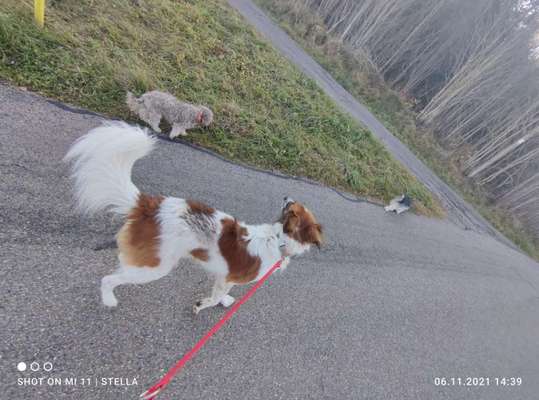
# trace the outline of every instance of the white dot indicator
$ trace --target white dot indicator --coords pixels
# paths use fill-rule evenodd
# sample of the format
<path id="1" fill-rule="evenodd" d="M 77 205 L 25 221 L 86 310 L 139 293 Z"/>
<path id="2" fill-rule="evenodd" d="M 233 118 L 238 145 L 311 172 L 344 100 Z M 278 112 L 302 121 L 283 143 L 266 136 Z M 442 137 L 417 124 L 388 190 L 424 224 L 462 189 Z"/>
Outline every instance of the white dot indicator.
<path id="1" fill-rule="evenodd" d="M 18 371 L 22 372 L 26 370 L 27 366 L 25 362 L 21 362 L 17 364 L 17 367 Z"/>

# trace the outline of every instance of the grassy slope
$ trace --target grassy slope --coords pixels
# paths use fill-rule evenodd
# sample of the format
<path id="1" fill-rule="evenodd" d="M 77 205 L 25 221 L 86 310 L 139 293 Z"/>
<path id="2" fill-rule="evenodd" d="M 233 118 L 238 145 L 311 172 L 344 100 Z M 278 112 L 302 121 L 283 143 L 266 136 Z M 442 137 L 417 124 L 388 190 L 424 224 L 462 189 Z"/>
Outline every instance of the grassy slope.
<path id="1" fill-rule="evenodd" d="M 36 28 L 32 20 L 32 0 L 3 0 L 0 9 L 0 77 L 38 92 L 112 116 L 127 118 L 129 114 L 124 102 L 125 91 L 129 89 L 137 93 L 152 89 L 166 90 L 187 101 L 207 104 L 215 111 L 215 122 L 209 131 L 193 131 L 188 139 L 229 157 L 262 167 L 304 176 L 372 198 L 386 200 L 406 190 L 418 199 L 418 209 L 423 214 L 442 215 L 439 206 L 427 190 L 399 165 L 371 135 L 338 110 L 315 85 L 255 35 L 222 0 L 194 0 L 178 2 L 173 0 L 95 0 L 88 2 L 69 0 L 48 1 L 46 28 L 42 31 Z"/>
<path id="2" fill-rule="evenodd" d="M 254 0 L 268 11 L 292 37 L 296 40 L 342 85 L 364 104 L 394 134 L 401 140 L 439 176 L 454 188 L 500 231 L 531 256 L 539 260 L 539 244 L 519 223 L 487 201 L 487 195 L 470 183 L 460 171 L 459 165 L 461 161 L 458 154 L 449 154 L 439 145 L 431 131 L 416 125 L 415 113 L 411 109 L 411 105 L 389 88 L 367 62 L 354 56 L 335 39 L 327 35 L 323 23 L 312 14 L 296 7 L 288 1 L 278 0 Z"/>

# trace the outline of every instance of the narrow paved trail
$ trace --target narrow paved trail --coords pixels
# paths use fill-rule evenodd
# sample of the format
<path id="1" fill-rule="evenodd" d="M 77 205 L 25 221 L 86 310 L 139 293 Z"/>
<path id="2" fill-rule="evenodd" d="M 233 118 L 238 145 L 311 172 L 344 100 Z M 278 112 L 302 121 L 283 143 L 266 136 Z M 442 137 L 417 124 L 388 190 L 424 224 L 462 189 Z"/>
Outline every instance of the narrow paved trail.
<path id="1" fill-rule="evenodd" d="M 134 181 L 144 192 L 199 199 L 254 224 L 275 220 L 284 194 L 307 203 L 324 225 L 327 241 L 323 249 L 294 260 L 285 272 L 276 274 L 205 347 L 158 399 L 222 400 L 227 399 L 380 399 L 417 400 L 448 399 L 530 400 L 539 393 L 539 265 L 487 235 L 461 229 L 450 222 L 425 218 L 408 213 L 395 217 L 374 204 L 349 202 L 327 188 L 244 168 L 183 144 L 160 140 L 153 154 L 134 165 Z M 0 243 L 0 374 L 1 398 L 23 400 L 102 400 L 135 399 L 223 315 L 222 307 L 204 311 L 195 317 L 191 311 L 193 303 L 211 289 L 203 271 L 184 262 L 168 277 L 143 286 L 126 286 L 118 288 L 119 308 L 111 310 L 100 305 L 99 280 L 116 267 L 116 252 L 109 244 L 122 221 L 104 215 L 83 219 L 72 211 L 73 201 L 67 167 L 60 161 L 73 141 L 103 121 L 100 117 L 0 84 Z M 434 377 L 484 377 L 521 376 L 524 382 L 521 387 L 436 387 Z M 78 386 L 19 386 L 18 377 L 78 377 Z M 16 365 L 21 361 L 53 362 L 53 372 L 17 372 Z M 123 378 L 114 386 L 104 386 L 99 378 Z M 80 378 L 91 378 L 91 386 L 82 386 Z M 247 288 L 234 288 L 232 295 L 241 295 Z"/>

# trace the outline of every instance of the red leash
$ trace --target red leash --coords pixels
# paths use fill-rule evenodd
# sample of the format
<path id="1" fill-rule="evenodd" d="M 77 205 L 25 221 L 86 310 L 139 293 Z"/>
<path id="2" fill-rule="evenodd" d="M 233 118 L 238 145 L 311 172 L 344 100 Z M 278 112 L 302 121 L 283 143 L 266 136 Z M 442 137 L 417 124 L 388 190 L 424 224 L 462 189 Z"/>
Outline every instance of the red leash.
<path id="1" fill-rule="evenodd" d="M 232 306 L 230 310 L 212 327 L 210 331 L 198 341 L 192 349 L 188 352 L 152 387 L 140 395 L 141 398 L 145 400 L 153 400 L 169 383 L 172 379 L 179 371 L 204 345 L 234 314 L 242 304 L 246 302 L 273 272 L 281 266 L 282 259 L 273 265 L 271 269 L 259 280 L 258 280 L 244 296 Z"/>

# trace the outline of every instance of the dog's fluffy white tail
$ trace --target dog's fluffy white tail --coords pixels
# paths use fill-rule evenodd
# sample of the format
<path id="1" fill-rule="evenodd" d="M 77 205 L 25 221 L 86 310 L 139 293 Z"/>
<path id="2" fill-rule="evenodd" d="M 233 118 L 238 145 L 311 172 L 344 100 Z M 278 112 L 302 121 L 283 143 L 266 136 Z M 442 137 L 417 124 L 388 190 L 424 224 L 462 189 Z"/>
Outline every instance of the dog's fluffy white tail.
<path id="1" fill-rule="evenodd" d="M 140 192 L 131 179 L 131 172 L 134 162 L 150 153 L 155 142 L 154 138 L 150 136 L 141 127 L 131 126 L 122 122 L 110 122 L 93 129 L 76 141 L 65 156 L 64 161 L 73 161 L 73 171 L 72 175 L 75 185 L 75 193 L 79 210 L 83 213 L 90 214 L 107 209 L 115 213 L 125 215 L 135 206 Z"/>

